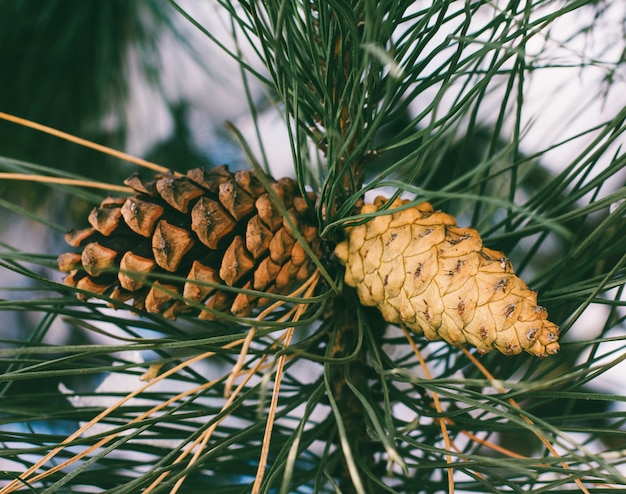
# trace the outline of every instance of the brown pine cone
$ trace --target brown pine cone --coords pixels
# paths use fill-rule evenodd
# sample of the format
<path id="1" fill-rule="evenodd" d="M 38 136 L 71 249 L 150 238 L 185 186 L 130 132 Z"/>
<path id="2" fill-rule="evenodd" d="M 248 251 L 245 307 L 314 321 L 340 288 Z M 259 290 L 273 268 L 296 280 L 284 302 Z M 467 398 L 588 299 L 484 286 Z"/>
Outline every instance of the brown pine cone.
<path id="1" fill-rule="evenodd" d="M 348 238 L 336 246 L 335 254 L 346 267 L 345 282 L 356 289 L 362 304 L 379 308 L 384 318 L 391 323 L 401 323 L 430 340 L 443 339 L 456 347 L 471 343 L 483 354 L 495 349 L 507 355 L 517 354 L 524 350 L 539 357 L 557 353 L 559 349 L 557 325 L 549 321 L 546 309 L 537 304 L 537 296 L 514 273 L 511 264 L 503 253 L 485 248 L 476 229 L 457 227 L 455 217 L 433 209 L 428 202 L 375 217 L 364 224 L 346 229 Z M 360 213 L 374 213 L 387 203 L 387 199 L 380 197 L 373 203 L 364 205 Z M 390 205 L 390 210 L 410 202 L 399 199 Z"/>
<path id="2" fill-rule="evenodd" d="M 269 194 L 251 171 L 230 172 L 225 165 L 210 170 L 192 169 L 184 176 L 161 174 L 147 181 L 136 173 L 124 182 L 137 192 L 129 198 L 107 198 L 88 215 L 91 227 L 67 233 L 66 240 L 71 246 L 82 248 L 81 253 L 65 253 L 58 258 L 59 269 L 69 274 L 63 280 L 67 285 L 122 301 L 133 299 L 133 306 L 172 318 L 182 313 L 199 313 L 200 318 L 213 319 L 216 311 L 248 317 L 254 307 L 268 304 L 272 299 L 219 289 L 220 285 L 286 295 L 312 275 L 314 266 Z M 315 253 L 319 253 L 319 238 L 311 212 L 295 181 L 285 177 L 277 181 L 270 179 L 272 188 L 285 206 L 293 223 Z M 179 282 L 166 275 L 176 275 L 186 280 Z M 193 303 L 204 305 L 208 310 L 193 308 Z M 87 300 L 92 294 L 79 296 Z M 315 202 L 314 194 L 308 200 Z"/>

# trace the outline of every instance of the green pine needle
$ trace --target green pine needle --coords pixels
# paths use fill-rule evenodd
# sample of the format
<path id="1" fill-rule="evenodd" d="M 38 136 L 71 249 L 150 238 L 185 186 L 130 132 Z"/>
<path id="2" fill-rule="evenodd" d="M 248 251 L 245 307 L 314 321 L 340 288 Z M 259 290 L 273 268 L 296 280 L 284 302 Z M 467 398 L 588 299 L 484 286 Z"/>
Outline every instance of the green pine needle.
<path id="1" fill-rule="evenodd" d="M 327 252 L 317 262 L 325 278 L 310 298 L 269 295 L 281 306 L 260 320 L 222 314 L 213 322 L 183 316 L 174 322 L 104 297 L 80 301 L 55 270 L 55 256 L 63 251 L 59 231 L 83 224 L 89 210 L 103 194 L 72 185 L 41 184 L 51 194 L 44 204 L 37 193 L 14 194 L 10 180 L 0 180 L 0 206 L 8 217 L 50 232 L 50 244 L 39 252 L 19 239 L 12 224 L 2 222 L 0 252 L 0 494 L 15 480 L 22 492 L 144 492 L 154 483 L 153 493 L 189 492 L 249 493 L 257 475 L 276 364 L 283 354 L 285 359 L 267 465 L 259 493 L 418 493 L 457 492 L 595 492 L 625 489 L 626 398 L 618 384 L 625 361 L 626 203 L 624 142 L 626 109 L 607 106 L 600 122 L 586 122 L 586 115 L 575 111 L 537 146 L 528 144 L 533 128 L 529 90 L 540 76 L 564 69 L 573 80 L 590 68 L 604 78 L 592 100 L 600 101 L 623 89 L 624 57 L 593 51 L 612 6 L 602 2 L 417 2 L 406 0 L 266 0 L 219 1 L 214 6 L 232 28 L 232 39 L 217 39 L 199 18 L 176 3 L 150 3 L 151 13 L 171 27 L 179 20 L 194 26 L 239 64 L 257 140 L 261 141 L 260 115 L 265 107 L 281 115 L 288 133 L 294 172 L 301 191 L 312 189 L 319 195 L 314 206 Z M 477 227 L 487 247 L 503 250 L 561 328 L 562 352 L 541 361 L 525 354 L 509 358 L 494 352 L 474 360 L 461 350 L 389 327 L 375 309 L 362 307 L 342 281 L 342 270 L 331 253 L 345 226 L 373 216 L 356 214 L 363 195 L 376 192 L 421 200 L 456 215 L 460 225 Z M 0 172 L 33 174 L 101 182 L 96 173 L 33 155 L 16 154 L 10 142 L 0 152 Z M 106 116 L 105 93 L 83 117 L 91 130 Z M 256 157 L 241 137 L 240 144 L 252 165 L 267 172 L 272 167 L 264 150 Z M 116 67 L 122 59 L 119 36 L 99 45 Z M 21 89 L 38 101 L 50 101 L 55 91 L 29 86 Z M 148 62 L 154 46 L 145 30 L 126 42 L 143 42 Z M 117 103 L 123 100 L 125 79 L 111 71 Z M 23 472 L 62 444 L 56 455 L 26 478 Z M 295 322 L 288 311 L 300 301 L 308 305 L 305 314 Z M 239 362 L 240 346 L 251 330 L 255 332 L 245 359 Z M 62 14 L 69 25 L 81 26 L 79 8 Z M 586 21 L 563 38 L 560 27 L 580 18 Z M 289 327 L 295 327 L 294 340 L 286 347 L 281 339 Z M 159 370 L 152 382 L 139 380 L 149 367 Z M 253 86 L 262 86 L 266 101 L 254 101 Z M 142 19 L 134 9 L 128 9 L 129 27 Z M 76 438 L 71 435 L 96 417 L 100 419 Z M 30 70 L 39 70 L 34 58 L 19 62 Z M 555 108 L 549 106 L 536 113 L 539 121 Z M 613 42 L 623 53 L 626 36 Z M 68 461 L 64 469 L 35 478 Z M 558 167 L 548 166 L 557 154 L 562 161 Z M 76 461 L 75 457 L 98 443 L 97 447 Z M 43 17 L 40 34 L 51 28 Z M 127 174 L 120 162 L 113 174 Z"/>

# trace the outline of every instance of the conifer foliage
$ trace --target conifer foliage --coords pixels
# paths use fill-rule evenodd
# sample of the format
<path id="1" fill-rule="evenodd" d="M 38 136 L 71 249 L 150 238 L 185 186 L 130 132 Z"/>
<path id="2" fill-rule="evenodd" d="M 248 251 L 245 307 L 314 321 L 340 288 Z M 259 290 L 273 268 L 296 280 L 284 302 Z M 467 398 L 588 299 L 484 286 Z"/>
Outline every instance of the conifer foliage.
<path id="1" fill-rule="evenodd" d="M 31 491 L 175 494 L 180 492 L 402 494 L 624 490 L 624 394 L 598 382 L 615 372 L 623 376 L 626 207 L 623 104 L 607 104 L 613 85 L 622 82 L 625 46 L 596 51 L 593 27 L 620 2 L 570 1 L 252 0 L 208 2 L 218 14 L 211 18 L 170 0 L 164 17 L 196 30 L 234 61 L 242 99 L 247 98 L 253 133 L 238 122 L 225 125 L 242 152 L 235 165 L 199 169 L 199 162 L 152 163 L 38 125 L 22 124 L 110 154 L 155 172 L 101 182 L 85 167 L 84 176 L 0 156 L 0 180 L 41 181 L 78 204 L 83 218 L 45 218 L 0 196 L 0 205 L 60 232 L 51 255 L 11 246 L 13 229 L 0 246 L 0 270 L 28 280 L 0 301 L 0 310 L 11 315 L 0 349 L 0 494 Z M 534 126 L 553 122 L 557 104 L 536 109 L 532 89 L 557 68 L 573 78 L 600 70 L 598 94 L 589 100 L 606 106 L 605 121 L 587 123 L 584 105 L 574 100 L 563 125 L 544 135 Z M 290 173 L 276 174 L 269 147 L 288 147 Z M 266 114 L 284 123 L 285 142 L 265 140 Z M 212 63 L 202 47 L 192 55 Z M 558 154 L 559 168 L 544 166 Z M 231 30 L 219 36 L 215 21 Z M 580 332 L 579 318 L 593 311 Z"/>

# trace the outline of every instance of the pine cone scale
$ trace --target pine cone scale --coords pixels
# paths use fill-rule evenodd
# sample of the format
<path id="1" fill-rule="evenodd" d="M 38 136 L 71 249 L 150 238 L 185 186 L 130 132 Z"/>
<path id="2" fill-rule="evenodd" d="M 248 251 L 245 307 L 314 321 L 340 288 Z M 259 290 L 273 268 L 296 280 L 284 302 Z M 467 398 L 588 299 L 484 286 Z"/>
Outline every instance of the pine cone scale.
<path id="1" fill-rule="evenodd" d="M 97 277 L 115 265 L 115 260 L 117 256 L 117 252 L 101 245 L 97 242 L 93 242 L 86 245 L 83 251 L 81 258 L 82 265 L 89 275 Z"/>
<path id="2" fill-rule="evenodd" d="M 195 199 L 203 195 L 202 189 L 192 184 L 189 180 L 184 177 L 165 176 L 156 181 L 156 190 L 162 198 L 173 208 L 182 213 L 187 213 L 189 208 L 189 204 Z"/>
<path id="3" fill-rule="evenodd" d="M 195 242 L 187 229 L 170 224 L 165 220 L 160 220 L 152 237 L 152 249 L 155 261 L 162 268 L 170 272 L 175 272 L 179 266 L 184 256 L 193 246 Z"/>
<path id="4" fill-rule="evenodd" d="M 118 280 L 122 288 L 131 292 L 134 292 L 142 288 L 144 284 L 145 279 L 146 278 L 137 273 L 149 273 L 153 271 L 157 263 L 152 259 L 137 255 L 130 251 L 128 251 L 123 256 L 120 262 L 120 271 L 118 274 Z"/>
<path id="5" fill-rule="evenodd" d="M 192 219 L 191 227 L 202 243 L 213 250 L 217 250 L 220 242 L 223 238 L 232 232 L 236 225 L 236 221 L 233 218 L 217 201 L 204 197 L 197 202 L 192 211 L 191 217 Z"/>
<path id="6" fill-rule="evenodd" d="M 246 248 L 252 255 L 254 259 L 258 259 L 268 251 L 272 237 L 273 237 L 271 230 L 263 223 L 258 215 L 256 215 L 247 223 L 246 234 Z"/>
<path id="7" fill-rule="evenodd" d="M 243 239 L 239 236 L 236 236 L 224 254 L 219 273 L 220 278 L 229 286 L 235 286 L 236 282 L 250 272 L 255 266 L 254 260 L 245 248 Z"/>
<path id="8" fill-rule="evenodd" d="M 220 203 L 224 205 L 227 210 L 237 222 L 241 220 L 253 213 L 255 209 L 255 200 L 233 181 L 227 181 L 219 185 L 219 197 Z"/>
<path id="9" fill-rule="evenodd" d="M 136 233 L 147 238 L 151 236 L 155 228 L 158 221 L 162 216 L 165 211 L 162 206 L 133 197 L 127 199 L 121 209 L 121 213 L 126 224 Z"/>

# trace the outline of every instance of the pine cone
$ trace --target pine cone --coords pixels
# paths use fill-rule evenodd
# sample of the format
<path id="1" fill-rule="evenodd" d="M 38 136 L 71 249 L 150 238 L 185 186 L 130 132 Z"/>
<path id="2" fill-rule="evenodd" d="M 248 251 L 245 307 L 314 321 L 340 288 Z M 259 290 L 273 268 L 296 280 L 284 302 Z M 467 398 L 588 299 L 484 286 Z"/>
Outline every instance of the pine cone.
<path id="1" fill-rule="evenodd" d="M 456 346 L 472 344 L 483 354 L 495 349 L 507 355 L 517 354 L 524 350 L 541 358 L 559 352 L 558 327 L 547 319 L 547 309 L 537 305 L 537 296 L 514 273 L 511 264 L 503 253 L 485 248 L 476 229 L 457 227 L 455 217 L 433 209 L 429 203 L 423 203 L 406 209 L 378 216 L 361 225 L 347 228 L 348 239 L 336 245 L 335 254 L 346 267 L 345 283 L 356 288 L 362 305 L 378 307 L 385 319 L 392 323 L 401 323 L 430 340 L 442 339 Z M 364 205 L 360 213 L 374 213 L 387 203 L 387 199 L 380 197 L 373 203 Z M 390 205 L 390 210 L 410 202 L 399 199 Z"/>
<path id="2" fill-rule="evenodd" d="M 220 285 L 286 295 L 298 284 L 308 279 L 314 271 L 314 266 L 261 182 L 249 171 L 230 172 L 225 165 L 208 170 L 192 169 L 184 176 L 161 174 L 148 181 L 136 174 L 125 181 L 137 194 L 127 198 L 107 198 L 89 214 L 90 228 L 69 232 L 65 237 L 70 246 L 83 248 L 81 253 L 66 253 L 59 257 L 59 270 L 68 273 L 64 280 L 65 284 L 122 301 L 133 299 L 133 306 L 171 318 L 183 313 L 199 313 L 200 318 L 213 319 L 216 311 L 228 311 L 239 316 L 249 316 L 254 307 L 268 304 L 271 299 L 219 289 Z M 314 252 L 319 253 L 319 238 L 306 201 L 300 193 L 295 181 L 284 178 L 277 181 L 270 179 L 272 188 L 285 205 L 292 221 Z M 204 304 L 209 310 L 196 310 L 188 302 Z M 186 280 L 179 283 L 164 275 L 177 275 Z"/>

